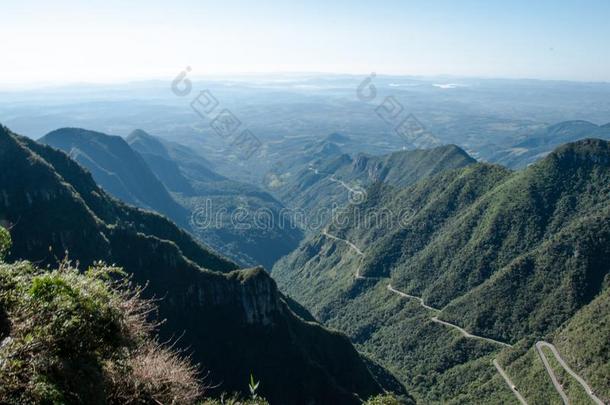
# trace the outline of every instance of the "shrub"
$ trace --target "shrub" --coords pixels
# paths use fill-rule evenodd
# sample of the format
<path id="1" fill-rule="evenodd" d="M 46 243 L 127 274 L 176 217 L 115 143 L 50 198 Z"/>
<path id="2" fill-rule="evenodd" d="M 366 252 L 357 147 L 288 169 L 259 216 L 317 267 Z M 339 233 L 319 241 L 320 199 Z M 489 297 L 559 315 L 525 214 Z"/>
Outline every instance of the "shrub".
<path id="1" fill-rule="evenodd" d="M 187 404 L 196 402 L 202 395 L 203 391 L 197 377 L 198 373 L 197 368 L 189 363 L 180 355 L 150 341 L 134 352 L 122 368 L 111 363 L 106 366 L 105 374 L 112 389 L 108 396 L 116 403 L 139 403 L 140 398 L 153 398 L 157 403 L 170 404 Z"/>
<path id="2" fill-rule="evenodd" d="M 156 326 L 146 320 L 155 308 L 152 302 L 141 299 L 139 289 L 134 288 L 123 278 L 113 282 L 120 270 L 100 263 L 82 275 L 66 261 L 53 271 L 41 271 L 27 262 L 0 265 L 0 315 L 9 321 L 0 348 L 0 403 L 119 403 L 123 404 L 148 403 L 194 403 L 201 398 L 202 391 L 196 368 L 183 356 L 157 343 L 152 334 Z"/>

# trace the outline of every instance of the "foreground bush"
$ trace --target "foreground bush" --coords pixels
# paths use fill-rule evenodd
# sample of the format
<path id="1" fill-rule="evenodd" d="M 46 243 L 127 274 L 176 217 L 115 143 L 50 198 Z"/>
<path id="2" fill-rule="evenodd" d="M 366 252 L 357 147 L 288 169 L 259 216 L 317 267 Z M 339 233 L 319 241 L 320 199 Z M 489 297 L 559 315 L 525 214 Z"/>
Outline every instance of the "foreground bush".
<path id="1" fill-rule="evenodd" d="M 99 264 L 82 274 L 65 262 L 54 271 L 42 271 L 26 261 L 13 264 L 0 263 L 0 402 L 20 404 L 40 403 L 135 404 L 187 404 L 197 402 L 202 393 L 195 368 L 183 357 L 159 345 L 152 336 L 154 326 L 146 320 L 154 306 L 149 302 L 140 298 L 139 293 L 124 282 L 111 281 L 111 276 L 121 270 Z"/>

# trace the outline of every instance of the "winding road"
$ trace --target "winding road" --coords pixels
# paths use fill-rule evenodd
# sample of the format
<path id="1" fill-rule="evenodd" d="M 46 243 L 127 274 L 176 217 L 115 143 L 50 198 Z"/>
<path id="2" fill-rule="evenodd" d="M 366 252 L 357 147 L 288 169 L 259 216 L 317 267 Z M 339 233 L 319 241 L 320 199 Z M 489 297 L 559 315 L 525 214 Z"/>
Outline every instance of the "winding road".
<path id="1" fill-rule="evenodd" d="M 512 345 L 494 339 L 481 336 L 472 334 L 468 332 L 464 329 L 452 323 L 438 319 L 437 317 L 432 317 L 432 321 L 454 328 L 461 332 L 464 337 L 482 340 L 488 342 L 506 347 L 512 347 Z"/>
<path id="2" fill-rule="evenodd" d="M 550 349 L 557 360 L 567 373 L 571 375 L 582 386 L 593 402 L 599 405 L 605 405 L 604 401 L 597 397 L 591 387 L 587 384 L 585 380 L 576 373 L 569 367 L 553 344 L 545 341 L 539 341 L 534 345 L 556 390 L 559 394 L 566 405 L 569 404 L 569 400 L 550 365 L 546 356 L 542 350 L 542 346 Z M 438 319 L 438 316 L 432 316 L 432 321 L 458 330 L 464 337 L 486 341 L 495 344 L 505 347 L 512 347 L 512 345 L 494 339 L 472 334 L 461 327 L 452 323 Z M 327 229 L 324 229 L 322 233 L 327 237 L 334 240 L 341 241 L 348 245 L 361 259 L 355 273 L 355 279 L 366 279 L 381 280 L 383 277 L 365 277 L 360 275 L 360 271 L 365 255 L 355 244 L 350 241 L 328 233 Z M 499 364 L 495 358 L 492 362 L 498 372 L 502 377 L 520 403 L 527 405 L 527 403 L 503 368 Z M 423 298 L 405 293 L 394 288 L 388 283 L 387 288 L 389 291 L 405 298 L 417 300 L 422 307 L 430 311 L 438 313 L 442 310 L 430 306 L 425 303 Z M 350 192 L 356 191 L 351 188 L 342 181 L 335 179 L 331 173 L 324 173 L 331 175 L 330 180 L 341 184 Z M 316 174 L 321 173 L 317 169 L 310 167 Z"/>
<path id="3" fill-rule="evenodd" d="M 362 266 L 365 256 L 363 252 L 355 245 L 351 242 L 347 240 L 333 235 L 328 233 L 325 228 L 322 233 L 327 237 L 334 240 L 341 241 L 347 244 L 351 249 L 355 251 L 357 255 L 361 257 L 360 262 L 356 270 L 355 275 L 355 279 L 366 280 L 380 280 L 382 277 L 375 277 L 363 276 L 359 273 Z"/>
<path id="4" fill-rule="evenodd" d="M 330 175 L 332 176 L 329 179 L 329 180 L 340 184 L 350 192 L 352 193 L 356 193 L 358 190 L 355 189 L 346 184 L 345 182 L 334 177 L 334 175 Z"/>
<path id="5" fill-rule="evenodd" d="M 569 400 L 562 386 L 559 382 L 542 349 L 544 347 L 549 348 L 556 359 L 566 372 L 578 381 L 592 401 L 599 405 L 604 405 L 603 401 L 595 395 L 591 387 L 587 384 L 585 380 L 576 373 L 569 367 L 553 344 L 543 341 L 539 341 L 534 345 L 554 385 L 556 390 L 562 398 L 564 404 L 569 404 Z"/>
<path id="6" fill-rule="evenodd" d="M 382 278 L 366 277 L 360 275 L 360 268 L 365 257 L 365 254 L 354 244 L 352 242 L 328 233 L 327 229 L 324 229 L 322 234 L 328 238 L 346 243 L 354 252 L 362 258 L 355 274 L 355 279 L 366 279 L 364 278 L 380 280 Z M 504 346 L 511 347 L 509 344 L 492 339 L 471 334 L 462 328 L 454 324 L 441 320 L 434 316 L 430 320 L 456 329 L 465 337 L 479 339 Z M 389 283 L 386 288 L 391 292 L 405 298 L 417 300 L 422 307 L 433 312 L 437 313 L 441 311 L 426 304 L 421 297 L 414 296 L 395 289 Z M 523 398 L 504 370 L 500 366 L 494 358 L 493 363 L 497 370 L 503 378 L 511 390 L 516 396 L 521 403 L 527 405 L 527 403 Z"/>
<path id="7" fill-rule="evenodd" d="M 332 239 L 344 242 L 345 243 L 359 255 L 359 256 L 364 257 L 364 254 L 356 245 L 349 241 L 345 239 L 341 238 L 338 237 L 328 233 L 326 229 L 323 230 L 323 235 L 324 235 L 329 238 Z"/>
<path id="8" fill-rule="evenodd" d="M 417 300 L 420 304 L 423 307 L 429 310 L 437 312 L 440 312 L 441 310 L 430 306 L 426 304 L 425 303 L 421 297 L 419 297 L 405 293 L 395 289 L 390 285 L 392 284 L 388 284 L 387 287 L 388 290 L 403 297 Z"/>
<path id="9" fill-rule="evenodd" d="M 482 340 L 492 343 L 507 347 L 512 347 L 511 345 L 494 339 L 472 334 L 459 326 L 449 322 L 438 319 L 439 318 L 435 316 L 430 319 L 434 322 L 457 329 L 464 337 Z M 408 294 L 393 288 L 391 284 L 387 284 L 387 288 L 388 290 L 403 297 L 417 300 L 423 308 L 436 312 L 440 312 L 442 310 L 430 306 L 426 304 L 421 297 Z M 327 229 L 324 229 L 322 233 L 325 236 L 331 239 L 341 241 L 345 243 L 363 259 L 366 255 L 354 244 L 347 240 L 328 233 Z M 362 261 L 356 271 L 355 277 L 358 279 L 363 279 L 365 278 L 379 280 L 383 278 L 379 277 L 364 277 L 359 274 Z"/>
<path id="10" fill-rule="evenodd" d="M 350 187 L 348 184 L 341 180 L 336 178 L 334 174 L 332 173 L 320 171 L 315 168 L 310 166 L 308 169 L 312 171 L 316 174 L 322 174 L 331 176 L 328 179 L 329 181 L 337 183 L 344 187 L 348 192 L 351 197 L 356 199 L 361 198 L 365 196 L 365 192 L 360 186 L 356 186 L 356 188 Z"/>

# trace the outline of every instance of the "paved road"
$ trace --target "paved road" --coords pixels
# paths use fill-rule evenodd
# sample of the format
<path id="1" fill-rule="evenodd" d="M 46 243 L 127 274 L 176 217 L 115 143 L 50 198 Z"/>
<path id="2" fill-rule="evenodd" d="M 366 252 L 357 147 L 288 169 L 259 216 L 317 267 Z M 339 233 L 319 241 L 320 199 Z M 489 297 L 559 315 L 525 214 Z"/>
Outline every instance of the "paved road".
<path id="1" fill-rule="evenodd" d="M 356 245 L 349 241 L 345 239 L 340 238 L 336 236 L 329 234 L 325 228 L 323 232 L 324 235 L 332 239 L 344 242 L 345 243 L 351 248 L 360 256 L 364 256 L 364 254 Z"/>
<path id="2" fill-rule="evenodd" d="M 554 345 L 548 342 L 542 341 L 538 341 L 535 345 L 537 351 L 552 381 L 555 388 L 562 398 L 564 404 L 569 404 L 569 400 L 549 363 L 547 358 L 542 349 L 544 347 L 550 348 L 554 356 L 567 373 L 568 373 L 579 382 L 591 399 L 598 405 L 604 405 L 603 401 L 595 395 L 591 387 L 586 382 L 586 381 L 571 369 L 564 360 Z"/>
<path id="3" fill-rule="evenodd" d="M 419 301 L 420 305 L 425 308 L 433 311 L 440 312 L 441 310 L 430 306 L 426 304 L 425 303 L 422 298 L 405 293 L 395 289 L 390 285 L 392 284 L 388 284 L 387 287 L 388 290 L 394 293 L 404 297 L 414 299 L 418 301 Z"/>
<path id="4" fill-rule="evenodd" d="M 541 359 L 548 374 L 549 375 L 556 390 L 562 398 L 564 404 L 568 405 L 569 401 L 567 396 L 557 378 L 545 355 L 544 354 L 541 349 L 542 345 L 539 344 L 542 342 L 537 342 L 535 346 L 538 353 Z"/>
<path id="5" fill-rule="evenodd" d="M 365 257 L 364 253 L 354 244 L 347 240 L 333 235 L 328 233 L 325 228 L 322 233 L 325 236 L 331 239 L 344 242 L 345 243 L 361 257 L 361 259 L 355 273 L 355 279 L 359 279 L 362 280 L 366 279 L 371 280 L 380 280 L 382 277 L 374 277 L 364 276 L 360 275 L 360 268 L 362 267 L 363 261 Z"/>
<path id="6" fill-rule="evenodd" d="M 353 243 L 347 240 L 328 233 L 325 228 L 322 233 L 325 236 L 331 239 L 344 242 L 362 258 L 359 266 L 356 271 L 355 276 L 356 279 L 382 279 L 377 277 L 364 277 L 359 274 L 360 267 L 365 256 L 365 254 Z M 452 323 L 440 320 L 435 316 L 430 319 L 435 322 L 454 328 L 460 331 L 462 335 L 468 338 L 480 339 L 486 341 L 508 347 L 512 347 L 509 344 L 492 339 L 471 334 L 462 328 Z M 389 283 L 386 288 L 392 292 L 406 298 L 417 300 L 423 308 L 436 312 L 440 312 L 441 310 L 430 306 L 426 304 L 421 297 L 414 296 L 395 289 Z M 494 359 L 494 364 L 499 373 L 500 373 L 520 402 L 527 404 L 521 395 L 517 390 L 515 386 Z"/>
<path id="7" fill-rule="evenodd" d="M 508 347 L 512 347 L 509 344 L 493 339 L 471 334 L 457 325 L 439 319 L 435 316 L 432 321 L 454 328 L 460 331 L 462 335 L 468 338 L 472 338 L 486 341 Z M 430 306 L 425 303 L 422 298 L 402 292 L 393 288 L 389 283 L 386 289 L 403 297 L 414 299 L 418 301 L 422 307 L 439 313 L 441 310 Z M 354 244 L 347 240 L 328 233 L 326 229 L 323 230 L 323 235 L 332 239 L 344 242 L 360 256 L 363 258 L 365 257 L 364 253 Z M 355 277 L 358 278 L 365 278 L 359 274 L 360 267 L 358 267 Z M 366 277 L 366 278 L 381 279 L 377 277 Z"/>
<path id="8" fill-rule="evenodd" d="M 464 337 L 482 340 L 507 347 L 513 347 L 506 343 L 493 339 L 471 334 L 457 325 L 441 320 L 435 315 L 431 320 L 438 323 L 457 329 Z M 497 370 L 503 378 L 517 398 L 522 404 L 527 405 L 526 401 L 518 391 L 515 385 L 510 379 L 504 370 L 499 365 L 494 358 L 493 363 Z M 418 300 L 421 306 L 427 309 L 438 313 L 440 310 L 425 304 L 422 298 L 402 292 L 393 288 L 389 283 L 386 289 L 403 297 Z"/>
<path id="9" fill-rule="evenodd" d="M 363 189 L 358 186 L 355 188 L 350 187 L 348 184 L 341 180 L 336 178 L 334 174 L 332 173 L 320 171 L 315 168 L 310 166 L 308 169 L 312 171 L 316 174 L 322 174 L 331 176 L 328 179 L 328 180 L 339 184 L 345 188 L 350 194 L 354 198 L 358 198 L 358 196 L 365 193 Z"/>
<path id="10" fill-rule="evenodd" d="M 340 184 L 344 187 L 350 192 L 353 193 L 357 192 L 357 190 L 352 188 L 343 181 L 336 178 L 334 177 L 336 176 L 332 175 L 331 176 L 329 179 L 329 180 Z"/>
<path id="11" fill-rule="evenodd" d="M 527 405 L 527 403 L 523 397 L 517 389 L 515 385 L 504 370 L 499 364 L 495 358 L 492 363 L 495 367 L 500 375 L 502 376 L 506 383 L 520 402 L 525 405 Z"/>
<path id="12" fill-rule="evenodd" d="M 472 334 L 468 332 L 459 326 L 449 322 L 441 320 L 436 317 L 432 317 L 432 321 L 454 328 L 460 331 L 462 335 L 468 338 L 472 338 L 481 340 L 500 345 L 506 347 L 512 347 L 511 345 L 494 339 L 481 336 Z"/>
<path id="13" fill-rule="evenodd" d="M 485 337 L 472 334 L 468 332 L 464 329 L 459 326 L 449 322 L 438 319 L 436 316 L 431 318 L 432 321 L 454 328 L 461 332 L 462 335 L 468 338 L 472 338 L 486 341 L 507 347 L 511 347 L 511 345 L 497 340 Z M 399 295 L 407 298 L 411 298 L 419 301 L 420 305 L 425 308 L 437 312 L 442 311 L 425 304 L 422 298 L 405 293 L 395 289 L 388 283 L 387 289 Z"/>

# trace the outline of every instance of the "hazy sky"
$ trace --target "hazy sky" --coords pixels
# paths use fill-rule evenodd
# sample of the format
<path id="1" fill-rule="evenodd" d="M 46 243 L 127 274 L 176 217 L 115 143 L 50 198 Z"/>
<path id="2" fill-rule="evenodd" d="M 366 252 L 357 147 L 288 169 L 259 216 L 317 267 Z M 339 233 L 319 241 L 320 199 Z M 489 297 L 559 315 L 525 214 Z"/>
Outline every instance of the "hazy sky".
<path id="1" fill-rule="evenodd" d="M 107 81 L 171 77 L 188 65 L 194 74 L 258 72 L 296 72 L 376 73 L 423 75 L 446 74 L 472 76 L 515 77 L 610 81 L 610 0 L 556 1 L 521 0 L 489 1 L 356 1 L 309 0 L 259 1 L 218 0 L 214 1 L 135 1 L 3 0 L 0 4 L 0 84 L 49 82 Z"/>

